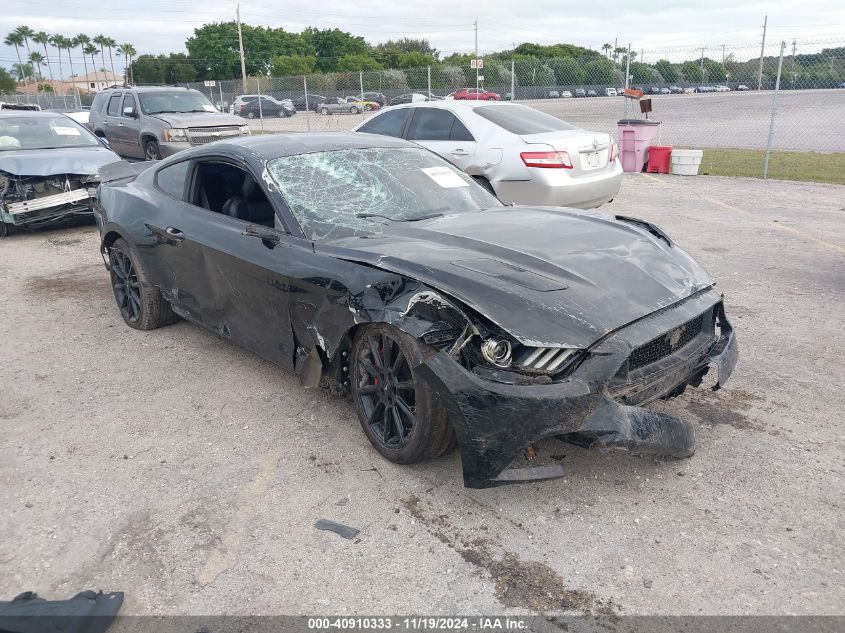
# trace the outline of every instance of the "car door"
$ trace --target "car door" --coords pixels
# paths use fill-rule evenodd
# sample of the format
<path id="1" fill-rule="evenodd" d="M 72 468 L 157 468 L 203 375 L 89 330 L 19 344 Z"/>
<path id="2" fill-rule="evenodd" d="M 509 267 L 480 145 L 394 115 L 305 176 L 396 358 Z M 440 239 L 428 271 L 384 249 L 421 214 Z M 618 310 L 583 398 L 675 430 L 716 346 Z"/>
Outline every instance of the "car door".
<path id="1" fill-rule="evenodd" d="M 116 138 L 121 148 L 121 153 L 127 156 L 142 158 L 143 152 L 140 141 L 140 115 L 134 95 L 130 93 L 125 93 L 123 99 L 117 124 L 117 128 Z M 126 113 L 130 107 L 134 114 L 128 116 Z"/>
<path id="2" fill-rule="evenodd" d="M 297 284 L 292 277 L 297 258 L 312 251 L 311 243 L 288 234 L 277 214 L 271 213 L 273 226 L 264 226 L 204 208 L 201 204 L 197 189 L 203 184 L 198 180 L 205 164 L 224 164 L 239 170 L 247 177 L 252 179 L 263 195 L 263 199 L 270 204 L 262 179 L 251 172 L 243 162 L 236 158 L 217 155 L 192 161 L 193 173 L 188 191 L 188 201 L 180 228 L 187 260 L 197 262 L 200 273 L 184 277 L 193 286 L 188 289 L 194 309 L 205 325 L 219 334 L 287 369 L 293 369 L 295 349 L 290 320 L 290 290 Z"/>
<path id="3" fill-rule="evenodd" d="M 119 124 L 121 120 L 120 113 L 120 109 L 122 98 L 122 92 L 115 92 L 110 95 L 104 114 L 104 133 L 107 140 L 112 147 L 119 153 L 123 153 L 118 134 L 119 132 Z"/>
<path id="4" fill-rule="evenodd" d="M 413 109 L 413 115 L 405 133 L 405 137 L 433 151 L 452 163 L 459 168 L 466 171 L 475 165 L 477 150 L 477 143 L 467 127 L 450 111 L 443 108 L 419 107 Z"/>

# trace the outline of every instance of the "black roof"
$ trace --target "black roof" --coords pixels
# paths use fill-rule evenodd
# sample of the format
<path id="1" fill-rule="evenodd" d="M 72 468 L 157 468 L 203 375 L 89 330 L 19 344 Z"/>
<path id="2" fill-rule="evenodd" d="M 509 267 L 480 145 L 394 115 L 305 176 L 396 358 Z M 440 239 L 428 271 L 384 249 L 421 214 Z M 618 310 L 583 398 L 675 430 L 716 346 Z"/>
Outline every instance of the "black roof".
<path id="1" fill-rule="evenodd" d="M 311 133 L 271 134 L 241 137 L 233 140 L 218 141 L 214 146 L 224 145 L 231 148 L 246 149 L 259 153 L 266 159 L 317 152 L 369 148 L 397 148 L 418 147 L 416 144 L 397 138 L 373 134 L 349 132 L 315 132 Z"/>
<path id="2" fill-rule="evenodd" d="M 62 113 L 52 111 L 30 110 L 12 110 L 0 110 L 0 118 L 31 118 L 35 117 L 42 118 L 59 118 L 73 120 Z"/>

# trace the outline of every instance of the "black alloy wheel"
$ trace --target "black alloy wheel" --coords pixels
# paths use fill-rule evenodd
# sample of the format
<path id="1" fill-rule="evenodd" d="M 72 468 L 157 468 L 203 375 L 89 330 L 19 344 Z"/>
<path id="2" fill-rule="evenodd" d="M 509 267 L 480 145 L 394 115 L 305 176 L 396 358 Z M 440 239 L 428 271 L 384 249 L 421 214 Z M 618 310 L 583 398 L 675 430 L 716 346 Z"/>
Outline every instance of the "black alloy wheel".
<path id="1" fill-rule="evenodd" d="M 110 253 L 111 277 L 115 298 L 122 316 L 127 323 L 132 324 L 138 323 L 141 317 L 141 286 L 137 273 L 131 260 L 125 252 L 113 249 Z"/>
<path id="2" fill-rule="evenodd" d="M 390 335 L 384 332 L 375 332 L 367 335 L 357 357 L 358 375 L 353 377 L 357 382 L 357 393 L 373 438 L 386 449 L 393 451 L 401 450 L 408 442 L 416 423 L 416 392 L 409 364 L 398 344 Z"/>

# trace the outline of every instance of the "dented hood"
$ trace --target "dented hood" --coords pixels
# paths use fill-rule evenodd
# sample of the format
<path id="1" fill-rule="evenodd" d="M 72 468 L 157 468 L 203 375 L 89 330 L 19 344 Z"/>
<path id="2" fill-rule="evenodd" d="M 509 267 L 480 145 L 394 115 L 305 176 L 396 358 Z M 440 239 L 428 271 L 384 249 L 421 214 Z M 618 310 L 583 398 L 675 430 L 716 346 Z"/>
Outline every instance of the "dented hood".
<path id="1" fill-rule="evenodd" d="M 214 112 L 197 112 L 195 113 L 159 113 L 151 116 L 169 124 L 174 128 L 194 128 L 213 127 L 236 126 L 246 125 L 247 121 L 240 117 L 226 113 Z"/>
<path id="2" fill-rule="evenodd" d="M 48 176 L 68 174 L 87 175 L 95 175 L 101 166 L 121 160 L 114 152 L 102 146 L 91 146 L 87 147 L 28 150 L 0 151 L 0 171 L 19 176 Z"/>
<path id="3" fill-rule="evenodd" d="M 587 347 L 602 336 L 655 311 L 678 302 L 715 283 L 687 253 L 640 226 L 606 216 L 559 209 L 506 207 L 479 212 L 456 214 L 424 221 L 389 224 L 381 235 L 340 240 L 315 247 L 334 256 L 365 263 L 415 278 L 461 301 L 497 324 L 525 345 Z"/>

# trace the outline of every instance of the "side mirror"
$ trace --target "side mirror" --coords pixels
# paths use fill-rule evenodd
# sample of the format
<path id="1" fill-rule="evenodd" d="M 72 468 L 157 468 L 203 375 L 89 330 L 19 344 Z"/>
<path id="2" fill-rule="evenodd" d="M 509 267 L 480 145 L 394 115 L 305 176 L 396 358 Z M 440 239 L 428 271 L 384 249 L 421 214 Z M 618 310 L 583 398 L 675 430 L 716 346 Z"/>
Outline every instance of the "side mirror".
<path id="1" fill-rule="evenodd" d="M 133 118 L 137 117 L 136 116 L 135 108 L 131 106 L 128 106 L 123 108 L 123 115 L 127 117 Z"/>

